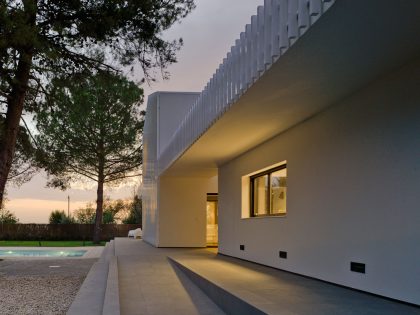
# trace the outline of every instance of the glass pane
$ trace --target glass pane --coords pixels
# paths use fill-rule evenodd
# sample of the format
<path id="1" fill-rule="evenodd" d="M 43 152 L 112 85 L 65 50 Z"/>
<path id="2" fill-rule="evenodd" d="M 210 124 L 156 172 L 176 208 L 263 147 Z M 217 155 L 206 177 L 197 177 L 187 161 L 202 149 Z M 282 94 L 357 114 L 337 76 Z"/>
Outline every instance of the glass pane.
<path id="1" fill-rule="evenodd" d="M 217 207 L 218 205 L 217 201 L 207 201 L 207 232 L 206 236 L 207 240 L 207 245 L 209 246 L 213 246 L 217 245 L 218 241 L 218 209 Z"/>
<path id="2" fill-rule="evenodd" d="M 286 214 L 286 205 L 287 183 L 287 168 L 273 172 L 271 175 L 271 214 Z"/>
<path id="3" fill-rule="evenodd" d="M 207 224 L 217 224 L 217 202 L 215 201 L 207 201 Z"/>
<path id="4" fill-rule="evenodd" d="M 265 176 L 261 176 L 254 179 L 253 192 L 253 208 L 254 214 L 255 216 L 268 214 L 268 209 L 267 205 L 268 205 L 267 195 L 269 187 L 268 179 L 268 175 L 263 175 Z"/>

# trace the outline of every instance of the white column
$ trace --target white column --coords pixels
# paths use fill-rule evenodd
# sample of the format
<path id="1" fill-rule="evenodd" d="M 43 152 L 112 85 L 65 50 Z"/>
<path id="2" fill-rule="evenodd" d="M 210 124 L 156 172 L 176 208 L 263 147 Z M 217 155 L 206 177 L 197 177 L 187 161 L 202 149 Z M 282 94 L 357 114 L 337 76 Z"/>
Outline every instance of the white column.
<path id="1" fill-rule="evenodd" d="M 245 78 L 246 86 L 248 87 L 252 85 L 252 64 L 253 60 L 252 49 L 252 29 L 251 24 L 247 24 L 246 27 L 246 43 L 247 47 L 246 62 L 246 80 Z"/>
<path id="2" fill-rule="evenodd" d="M 230 105 L 232 101 L 232 53 L 233 52 L 228 52 L 227 57 L 227 103 Z M 230 50 L 232 51 L 232 49 Z"/>
<path id="3" fill-rule="evenodd" d="M 258 39 L 257 37 L 258 43 L 258 60 L 257 69 L 259 72 L 263 72 L 265 70 L 264 55 L 264 8 L 263 6 L 259 6 L 257 10 L 258 10 L 257 14 L 258 22 Z"/>
<path id="4" fill-rule="evenodd" d="M 310 0 L 309 3 L 309 14 L 312 16 L 316 16 L 321 14 L 322 12 L 322 5 L 321 0 Z"/>
<path id="5" fill-rule="evenodd" d="M 273 61 L 275 60 L 274 59 L 280 56 L 280 52 L 279 37 L 280 33 L 279 20 L 279 11 L 280 9 L 279 0 L 273 0 L 272 6 L 271 25 L 271 34 L 272 32 L 271 41 L 271 52 L 273 57 Z"/>
<path id="6" fill-rule="evenodd" d="M 240 88 L 239 90 L 240 80 L 240 55 L 239 57 L 240 49 L 240 42 L 241 41 L 237 40 L 235 42 L 233 59 L 234 63 L 234 70 L 233 77 L 234 75 L 233 88 L 233 97 L 235 102 L 236 102 L 240 94 Z"/>
<path id="7" fill-rule="evenodd" d="M 222 90 L 222 104 L 223 112 L 227 106 L 227 77 L 228 73 L 227 68 L 228 61 L 227 58 L 224 58 L 223 61 L 223 65 L 222 67 L 223 71 Z"/>
<path id="8" fill-rule="evenodd" d="M 214 91 L 215 95 L 215 101 L 214 105 L 215 109 L 215 117 L 216 119 L 219 115 L 219 109 L 220 105 L 219 101 L 220 91 L 220 68 L 217 68 L 215 74 L 215 87 Z"/>
<path id="9" fill-rule="evenodd" d="M 252 69 L 251 73 L 252 81 L 255 81 L 258 77 L 258 25 L 258 18 L 255 14 L 251 17 L 251 21 L 252 41 Z"/>
<path id="10" fill-rule="evenodd" d="M 287 26 L 288 20 L 288 4 L 287 0 L 279 0 L 279 43 L 280 53 L 282 53 L 286 50 L 287 50 L 289 46 L 288 29 L 287 31 L 288 25 Z"/>
<path id="11" fill-rule="evenodd" d="M 297 14 L 298 10 L 298 0 L 289 0 L 288 3 L 288 36 L 290 40 L 296 40 L 299 34 L 298 31 L 298 18 Z"/>
<path id="12" fill-rule="evenodd" d="M 272 40 L 272 22 L 271 24 L 272 16 L 272 4 L 273 0 L 264 0 L 264 63 L 266 68 L 268 66 L 272 64 L 272 52 L 271 48 Z"/>
<path id="13" fill-rule="evenodd" d="M 298 15 L 298 24 L 299 30 L 301 35 L 306 31 L 309 26 L 310 22 L 309 15 L 309 6 L 308 8 L 309 3 L 308 0 L 299 0 Z"/>
<path id="14" fill-rule="evenodd" d="M 210 121 L 212 122 L 214 119 L 214 76 L 210 79 L 209 90 L 209 99 L 210 117 Z"/>

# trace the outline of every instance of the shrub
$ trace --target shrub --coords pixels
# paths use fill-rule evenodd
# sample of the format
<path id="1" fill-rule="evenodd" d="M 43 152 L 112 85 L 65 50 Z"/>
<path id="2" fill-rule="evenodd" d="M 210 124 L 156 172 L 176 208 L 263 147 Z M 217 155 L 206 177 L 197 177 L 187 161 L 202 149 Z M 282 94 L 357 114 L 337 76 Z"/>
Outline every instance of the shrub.
<path id="1" fill-rule="evenodd" d="M 0 208 L 0 223 L 3 224 L 16 224 L 20 221 L 19 220 L 15 215 L 15 214 L 8 210 L 3 207 L 4 208 Z"/>
<path id="2" fill-rule="evenodd" d="M 64 211 L 62 210 L 55 210 L 51 212 L 49 219 L 49 223 L 52 224 L 70 224 L 74 223 L 74 219 L 66 215 Z"/>
<path id="3" fill-rule="evenodd" d="M 121 221 L 125 224 L 142 224 L 142 199 L 136 195 L 137 196 L 134 196 L 133 200 L 130 204 L 129 208 L 129 212 L 126 218 L 125 218 Z"/>

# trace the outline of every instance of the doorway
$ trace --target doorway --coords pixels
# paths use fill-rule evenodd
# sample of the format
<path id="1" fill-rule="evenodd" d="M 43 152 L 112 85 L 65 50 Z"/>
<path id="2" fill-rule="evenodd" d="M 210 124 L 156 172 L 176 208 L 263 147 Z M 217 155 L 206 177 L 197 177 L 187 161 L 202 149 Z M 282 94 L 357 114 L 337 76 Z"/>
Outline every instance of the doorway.
<path id="1" fill-rule="evenodd" d="M 207 214 L 207 218 L 206 239 L 207 247 L 218 247 L 218 193 L 207 193 L 207 204 L 206 208 Z"/>

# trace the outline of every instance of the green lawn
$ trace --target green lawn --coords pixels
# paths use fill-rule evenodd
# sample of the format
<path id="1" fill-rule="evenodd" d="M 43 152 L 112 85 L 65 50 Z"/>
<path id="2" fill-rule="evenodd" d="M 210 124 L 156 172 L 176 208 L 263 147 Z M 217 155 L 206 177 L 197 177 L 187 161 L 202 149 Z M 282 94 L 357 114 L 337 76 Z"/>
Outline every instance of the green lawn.
<path id="1" fill-rule="evenodd" d="M 36 241 L 0 241 L 0 247 L 4 246 L 7 247 L 41 247 L 67 247 L 90 246 L 104 246 L 106 242 L 101 242 L 100 245 L 95 244 L 91 241 Z"/>

